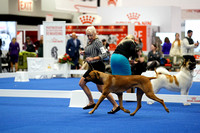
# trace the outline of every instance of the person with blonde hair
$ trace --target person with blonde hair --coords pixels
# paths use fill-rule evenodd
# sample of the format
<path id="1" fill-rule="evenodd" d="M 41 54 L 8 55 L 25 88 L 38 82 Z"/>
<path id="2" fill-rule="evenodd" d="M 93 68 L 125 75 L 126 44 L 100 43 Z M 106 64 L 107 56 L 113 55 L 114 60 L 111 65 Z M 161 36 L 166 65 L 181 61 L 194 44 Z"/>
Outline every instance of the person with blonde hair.
<path id="1" fill-rule="evenodd" d="M 155 43 L 152 43 L 156 45 L 157 48 L 157 52 L 158 50 L 162 55 L 162 48 L 161 43 L 162 45 L 162 39 L 161 41 L 160 37 L 156 36 L 155 39 Z"/>
<path id="2" fill-rule="evenodd" d="M 182 55 L 181 51 L 181 47 L 182 41 L 178 38 L 180 37 L 179 33 L 176 33 L 175 36 L 175 40 L 172 44 L 170 51 L 170 54 L 168 55 L 173 56 L 181 56 Z"/>
<path id="3" fill-rule="evenodd" d="M 90 26 L 86 28 L 86 33 L 88 40 L 87 45 L 84 50 L 85 51 L 81 51 L 81 54 L 84 54 L 86 58 L 86 61 L 92 66 L 94 70 L 99 70 L 97 71 L 105 72 L 105 66 L 103 62 L 103 59 L 107 57 L 107 53 L 101 41 L 98 39 L 95 27 L 94 26 Z M 86 84 L 85 78 L 88 76 L 91 71 L 91 69 L 88 69 L 80 80 L 79 83 L 79 85 L 83 90 L 87 96 L 89 100 L 89 104 L 84 107 L 83 109 L 89 109 L 94 107 L 95 105 L 92 95 L 90 90 Z M 107 97 L 107 98 L 113 105 L 113 109 L 109 112 L 107 113 L 112 114 L 120 110 L 120 108 L 110 93 Z M 99 83 L 96 83 L 97 87 L 100 92 L 102 92 L 102 89 L 103 85 Z"/>

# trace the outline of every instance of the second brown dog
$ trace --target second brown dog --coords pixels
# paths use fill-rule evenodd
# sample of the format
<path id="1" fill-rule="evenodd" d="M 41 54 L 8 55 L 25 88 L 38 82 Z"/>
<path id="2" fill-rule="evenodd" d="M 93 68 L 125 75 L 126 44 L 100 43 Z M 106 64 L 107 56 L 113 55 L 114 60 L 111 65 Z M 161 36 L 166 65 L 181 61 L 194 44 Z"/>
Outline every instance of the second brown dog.
<path id="1" fill-rule="evenodd" d="M 136 110 L 132 113 L 129 115 L 135 115 L 137 111 L 141 108 L 141 100 L 144 93 L 146 94 L 146 96 L 162 104 L 166 111 L 169 112 L 169 110 L 166 106 L 163 100 L 155 96 L 154 92 L 153 91 L 152 85 L 150 81 L 151 79 L 155 79 L 157 77 L 147 77 L 140 75 L 132 75 L 128 76 L 112 75 L 108 74 L 94 70 L 89 73 L 89 74 L 85 79 L 86 83 L 87 82 L 91 81 L 98 84 L 103 84 L 102 94 L 92 111 L 88 112 L 91 114 L 97 109 L 100 104 L 107 96 L 110 92 L 116 93 L 118 97 L 119 101 L 120 109 L 127 113 L 130 113 L 130 111 L 124 108 L 123 105 L 122 98 L 123 92 L 133 87 L 136 88 L 137 88 L 137 106 Z"/>

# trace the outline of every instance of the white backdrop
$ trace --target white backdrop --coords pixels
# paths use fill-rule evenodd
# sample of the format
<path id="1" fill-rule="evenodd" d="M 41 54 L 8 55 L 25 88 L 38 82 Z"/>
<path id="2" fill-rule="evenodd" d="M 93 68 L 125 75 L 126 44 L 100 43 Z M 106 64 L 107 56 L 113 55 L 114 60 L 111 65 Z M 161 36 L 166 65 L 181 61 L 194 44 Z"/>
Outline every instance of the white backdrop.
<path id="1" fill-rule="evenodd" d="M 97 0 L 55 0 L 55 6 L 57 7 L 54 7 L 58 10 L 63 10 L 77 12 L 92 13 L 96 13 L 97 4 Z"/>
<path id="2" fill-rule="evenodd" d="M 64 43 L 66 42 L 65 39 L 65 22 L 63 21 L 55 21 L 51 22 L 43 22 L 44 29 L 43 44 L 44 42 L 43 50 L 44 54 L 44 58 L 52 58 L 56 59 L 59 57 L 57 56 L 62 56 L 64 55 L 66 50 L 65 49 L 66 44 Z"/>
<path id="3" fill-rule="evenodd" d="M 142 7 L 100 7 L 97 9 L 98 15 L 100 15 L 102 18 L 102 23 L 111 23 L 113 24 L 117 22 L 126 22 L 130 21 L 127 16 L 128 13 L 136 13 L 140 14 L 138 20 L 134 20 L 133 18 L 133 21 L 140 21 L 138 22 L 144 21 L 148 21 L 152 22 L 152 25 L 155 26 L 160 26 L 160 31 L 163 32 L 178 32 L 178 34 L 181 30 L 181 9 L 178 7 L 171 7 L 167 6 L 159 7 L 158 6 L 150 7 L 140 6 Z"/>

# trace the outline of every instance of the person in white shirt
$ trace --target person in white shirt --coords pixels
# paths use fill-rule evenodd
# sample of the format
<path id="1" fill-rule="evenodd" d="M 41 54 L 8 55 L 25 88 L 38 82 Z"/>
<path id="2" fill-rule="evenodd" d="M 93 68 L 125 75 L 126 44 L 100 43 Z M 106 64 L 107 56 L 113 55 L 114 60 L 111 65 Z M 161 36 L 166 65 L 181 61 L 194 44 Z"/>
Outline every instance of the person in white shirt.
<path id="1" fill-rule="evenodd" d="M 176 33 L 175 36 L 175 40 L 172 44 L 170 51 L 170 55 L 171 57 L 176 56 L 182 56 L 181 48 L 182 42 L 179 37 L 180 37 L 179 33 Z"/>
<path id="2" fill-rule="evenodd" d="M 188 36 L 183 39 L 183 43 L 181 47 L 182 54 L 184 58 L 186 61 L 189 60 L 194 63 L 196 64 L 196 61 L 194 55 L 194 48 L 198 47 L 199 43 L 198 42 L 196 43 L 195 44 L 192 38 L 191 39 L 193 32 L 192 30 L 188 30 L 187 34 Z"/>

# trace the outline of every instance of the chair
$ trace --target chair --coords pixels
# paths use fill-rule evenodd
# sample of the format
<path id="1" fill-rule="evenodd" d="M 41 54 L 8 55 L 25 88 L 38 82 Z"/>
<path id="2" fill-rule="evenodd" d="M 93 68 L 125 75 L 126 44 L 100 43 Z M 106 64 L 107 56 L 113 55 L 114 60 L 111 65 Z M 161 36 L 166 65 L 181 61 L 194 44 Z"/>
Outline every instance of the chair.
<path id="1" fill-rule="evenodd" d="M 166 69 L 171 70 L 172 66 L 172 61 L 173 57 L 168 56 L 164 56 L 164 57 L 166 60 L 167 61 L 164 66 Z"/>

